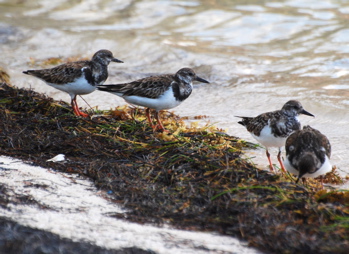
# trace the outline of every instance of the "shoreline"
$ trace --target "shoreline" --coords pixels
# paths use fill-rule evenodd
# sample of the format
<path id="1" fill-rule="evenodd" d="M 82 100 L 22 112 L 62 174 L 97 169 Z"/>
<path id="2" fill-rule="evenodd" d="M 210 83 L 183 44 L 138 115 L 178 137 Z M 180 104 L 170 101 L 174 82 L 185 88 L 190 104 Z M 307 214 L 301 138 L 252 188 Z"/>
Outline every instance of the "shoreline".
<path id="1" fill-rule="evenodd" d="M 158 226 L 169 225 L 179 230 L 187 230 L 201 232 L 217 232 L 221 235 L 232 239 L 238 238 L 248 242 L 249 246 L 270 252 L 297 251 L 302 254 L 310 250 L 319 252 L 332 250 L 340 253 L 346 249 L 346 223 L 349 196 L 348 192 L 339 190 L 320 190 L 316 180 L 310 180 L 308 186 L 296 185 L 292 179 L 270 173 L 255 167 L 242 157 L 243 150 L 252 148 L 248 143 L 235 137 L 230 136 L 213 126 L 186 126 L 178 116 L 170 112 L 163 112 L 165 128 L 171 130 L 171 134 L 154 133 L 145 122 L 144 110 L 138 110 L 135 119 L 131 118 L 132 109 L 125 107 L 107 111 L 93 112 L 98 115 L 89 120 L 73 116 L 67 103 L 59 102 L 30 90 L 20 89 L 2 84 L 0 91 L 2 99 L 0 115 L 2 122 L 2 142 L 0 148 L 0 154 L 31 162 L 33 165 L 48 168 L 57 174 L 76 175 L 87 177 L 93 181 L 94 187 L 100 193 L 107 193 L 110 202 L 122 205 L 126 212 L 107 214 L 113 219 L 117 218 L 133 223 Z M 60 153 L 66 154 L 66 163 L 57 163 L 46 161 Z M 326 176 L 326 181 L 332 183 L 344 181 L 334 172 Z M 37 191 L 48 189 L 50 185 L 46 184 L 33 185 Z M 305 241 L 301 236 L 309 234 L 312 238 Z M 296 229 L 300 234 L 293 234 Z"/>

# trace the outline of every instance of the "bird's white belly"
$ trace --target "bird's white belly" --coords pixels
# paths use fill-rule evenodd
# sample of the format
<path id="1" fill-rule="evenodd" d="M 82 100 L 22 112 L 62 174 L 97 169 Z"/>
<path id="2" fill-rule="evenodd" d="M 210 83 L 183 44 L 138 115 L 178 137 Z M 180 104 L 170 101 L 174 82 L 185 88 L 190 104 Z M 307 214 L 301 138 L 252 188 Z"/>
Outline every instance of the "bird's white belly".
<path id="1" fill-rule="evenodd" d="M 168 89 L 164 94 L 157 98 L 149 98 L 138 96 L 124 96 L 123 98 L 129 103 L 136 105 L 154 109 L 157 110 L 171 109 L 177 106 L 182 102 L 178 100 L 177 101 L 175 97 L 174 96 L 172 89 Z"/>
<path id="2" fill-rule="evenodd" d="M 312 177 L 310 178 L 315 178 L 319 176 L 327 173 L 331 171 L 332 170 L 332 166 L 328 157 L 326 155 L 325 157 L 325 161 L 321 167 L 315 172 L 311 174 L 306 173 L 303 177 L 307 178 Z M 285 167 L 289 172 L 298 176 L 299 175 L 299 171 L 293 167 L 287 157 L 286 157 L 284 161 L 284 165 Z"/>
<path id="3" fill-rule="evenodd" d="M 299 171 L 294 168 L 290 162 L 287 156 L 286 157 L 283 162 L 285 167 L 287 171 L 293 174 L 298 175 L 299 173 Z"/>
<path id="4" fill-rule="evenodd" d="M 81 95 L 88 94 L 96 90 L 96 87 L 89 84 L 85 78 L 84 77 L 80 77 L 73 82 L 65 84 L 59 84 L 46 83 L 49 85 L 57 89 L 65 92 L 71 95 L 72 96 L 77 95 Z"/>
<path id="5" fill-rule="evenodd" d="M 276 137 L 272 134 L 271 129 L 269 126 L 270 125 L 266 125 L 261 131 L 259 136 L 257 136 L 252 133 L 251 134 L 257 141 L 266 147 L 283 147 L 285 144 L 287 138 L 283 137 Z"/>
<path id="6" fill-rule="evenodd" d="M 323 164 L 315 173 L 311 174 L 306 174 L 302 177 L 312 177 L 314 178 L 327 173 L 331 171 L 332 170 L 332 166 L 328 157 L 326 155 L 325 158 L 325 162 Z"/>

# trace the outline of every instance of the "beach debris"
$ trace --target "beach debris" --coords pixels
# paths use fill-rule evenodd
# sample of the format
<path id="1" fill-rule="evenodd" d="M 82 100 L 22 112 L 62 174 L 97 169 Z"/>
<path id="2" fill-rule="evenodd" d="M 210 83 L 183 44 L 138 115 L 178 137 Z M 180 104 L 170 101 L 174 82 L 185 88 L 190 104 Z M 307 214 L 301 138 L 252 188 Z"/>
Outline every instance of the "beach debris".
<path id="1" fill-rule="evenodd" d="M 54 162 L 58 162 L 65 161 L 65 155 L 63 154 L 60 154 L 56 155 L 56 156 L 52 158 L 47 160 L 47 162 L 51 162 L 49 161 Z"/>

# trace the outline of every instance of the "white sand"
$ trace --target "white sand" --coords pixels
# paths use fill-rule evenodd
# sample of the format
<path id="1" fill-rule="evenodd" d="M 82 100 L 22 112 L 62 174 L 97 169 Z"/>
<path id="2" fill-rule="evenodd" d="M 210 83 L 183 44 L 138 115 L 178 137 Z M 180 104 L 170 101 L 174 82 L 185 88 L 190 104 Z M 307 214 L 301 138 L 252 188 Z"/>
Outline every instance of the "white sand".
<path id="1" fill-rule="evenodd" d="M 237 253 L 262 253 L 252 248 L 246 247 L 246 243 L 234 238 L 210 233 L 205 233 L 172 229 L 168 227 L 157 227 L 149 225 L 142 225 L 108 217 L 109 213 L 124 213 L 124 209 L 108 201 L 106 193 L 97 190 L 91 182 L 75 175 L 67 174 L 28 165 L 18 160 L 6 157 L 0 157 L 0 182 L 10 189 L 7 193 L 14 200 L 17 195 L 28 195 L 41 205 L 48 207 L 50 209 L 43 209 L 36 205 L 10 204 L 6 209 L 0 208 L 0 215 L 11 219 L 23 225 L 51 232 L 76 241 L 87 241 L 99 246 L 110 249 L 117 249 L 129 247 L 137 247 L 147 250 L 152 250 L 158 253 Z"/>

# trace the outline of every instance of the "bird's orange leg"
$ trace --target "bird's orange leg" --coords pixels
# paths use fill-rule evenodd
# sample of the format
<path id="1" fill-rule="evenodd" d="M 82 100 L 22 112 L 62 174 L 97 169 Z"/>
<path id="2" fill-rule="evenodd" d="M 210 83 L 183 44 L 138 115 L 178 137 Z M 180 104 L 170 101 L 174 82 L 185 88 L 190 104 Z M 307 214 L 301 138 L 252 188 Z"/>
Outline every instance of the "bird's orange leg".
<path id="1" fill-rule="evenodd" d="M 170 132 L 164 128 L 161 122 L 159 115 L 159 111 L 156 111 L 155 114 L 156 119 L 158 123 L 155 127 L 155 130 L 159 127 L 160 130 L 166 132 Z"/>
<path id="2" fill-rule="evenodd" d="M 282 170 L 284 174 L 285 173 L 286 175 L 286 170 L 283 163 L 281 159 L 281 148 L 279 148 L 279 152 L 277 156 L 279 162 Z"/>
<path id="3" fill-rule="evenodd" d="M 80 111 L 77 104 L 76 100 L 76 96 L 72 99 L 71 104 L 71 105 L 73 109 L 74 114 L 78 116 L 86 117 L 90 116 L 89 115 Z"/>
<path id="4" fill-rule="evenodd" d="M 146 108 L 146 111 L 145 109 L 147 119 L 152 129 L 156 128 L 157 127 L 153 125 L 150 115 L 150 108 Z"/>
<path id="5" fill-rule="evenodd" d="M 324 188 L 323 182 L 324 180 L 324 176 L 322 175 L 320 176 L 321 190 L 325 189 Z"/>
<path id="6" fill-rule="evenodd" d="M 271 161 L 270 154 L 267 148 L 266 149 L 266 153 L 269 163 L 270 167 L 270 171 L 274 172 L 274 168 Z"/>

